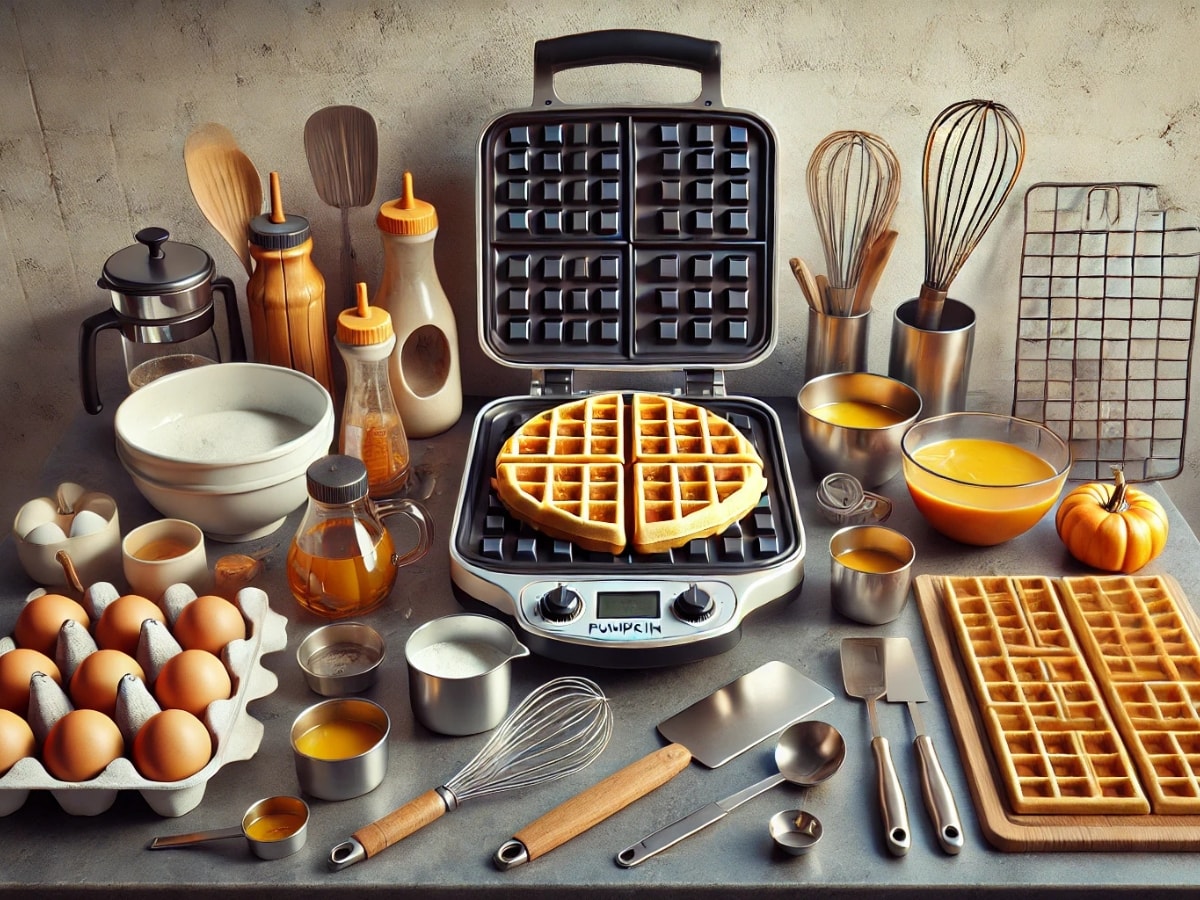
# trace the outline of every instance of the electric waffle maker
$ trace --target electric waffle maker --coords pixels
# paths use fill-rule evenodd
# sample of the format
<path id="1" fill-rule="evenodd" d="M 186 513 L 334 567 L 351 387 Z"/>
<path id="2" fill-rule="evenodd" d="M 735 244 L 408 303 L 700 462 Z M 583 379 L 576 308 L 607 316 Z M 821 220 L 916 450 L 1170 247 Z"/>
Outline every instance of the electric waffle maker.
<path id="1" fill-rule="evenodd" d="M 622 30 L 593 32 L 536 42 L 533 108 L 501 114 L 486 127 L 479 145 L 477 189 L 480 253 L 480 343 L 493 360 L 533 371 L 531 395 L 496 399 L 483 407 L 474 425 L 451 534 L 450 571 L 459 602 L 505 616 L 534 653 L 598 667 L 646 667 L 676 664 L 724 652 L 739 641 L 743 619 L 755 609 L 794 593 L 803 582 L 804 534 L 776 414 L 756 398 L 725 396 L 724 369 L 745 367 L 769 355 L 776 341 L 773 301 L 776 145 L 769 124 L 748 113 L 724 108 L 720 98 L 720 43 L 659 32 Z M 505 440 L 527 419 L 574 396 L 574 372 L 584 370 L 680 372 L 674 394 L 723 416 L 747 436 L 763 459 L 768 486 L 756 509 L 723 533 L 659 555 L 596 553 L 543 534 L 509 515 L 491 486 L 496 454 Z M 571 106 L 557 98 L 552 77 L 565 68 L 616 63 L 648 63 L 691 68 L 701 75 L 701 94 L 690 106 Z"/>

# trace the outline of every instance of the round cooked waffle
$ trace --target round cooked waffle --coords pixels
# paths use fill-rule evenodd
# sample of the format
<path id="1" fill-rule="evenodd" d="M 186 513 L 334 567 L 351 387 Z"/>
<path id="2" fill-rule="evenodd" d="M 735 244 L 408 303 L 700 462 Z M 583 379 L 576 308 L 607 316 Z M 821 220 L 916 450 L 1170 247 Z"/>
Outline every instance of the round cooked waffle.
<path id="1" fill-rule="evenodd" d="M 593 395 L 556 406 L 528 420 L 504 443 L 497 457 L 494 484 L 501 501 L 511 514 L 553 537 L 570 540 L 589 550 L 620 553 L 629 545 L 636 553 L 659 553 L 723 531 L 755 507 L 767 486 L 761 459 L 749 441 L 726 420 L 702 407 L 662 395 L 635 393 L 627 406 L 621 393 Z"/>

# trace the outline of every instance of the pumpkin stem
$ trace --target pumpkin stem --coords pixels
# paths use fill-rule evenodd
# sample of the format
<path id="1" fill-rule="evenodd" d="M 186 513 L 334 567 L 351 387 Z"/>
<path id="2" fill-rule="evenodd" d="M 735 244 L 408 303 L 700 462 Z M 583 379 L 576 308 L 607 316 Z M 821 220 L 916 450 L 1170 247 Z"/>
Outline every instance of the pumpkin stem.
<path id="1" fill-rule="evenodd" d="M 1128 508 L 1126 497 L 1128 486 L 1121 468 L 1113 465 L 1112 470 L 1114 476 L 1115 486 L 1113 493 L 1104 507 L 1108 513 L 1120 513 Z"/>

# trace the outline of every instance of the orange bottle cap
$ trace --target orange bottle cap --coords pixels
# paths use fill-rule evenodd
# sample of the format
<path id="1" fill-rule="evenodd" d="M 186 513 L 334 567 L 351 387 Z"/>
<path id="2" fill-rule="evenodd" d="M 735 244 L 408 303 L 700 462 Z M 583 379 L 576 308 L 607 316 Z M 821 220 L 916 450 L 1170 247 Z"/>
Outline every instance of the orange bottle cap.
<path id="1" fill-rule="evenodd" d="M 380 230 L 390 234 L 410 236 L 428 234 L 438 227 L 437 213 L 433 205 L 414 196 L 412 174 L 406 171 L 403 177 L 403 192 L 401 197 L 382 204 L 378 213 L 376 223 Z"/>
<path id="2" fill-rule="evenodd" d="M 394 335 L 391 317 L 385 308 L 369 306 L 367 295 L 367 285 L 361 281 L 357 285 L 357 306 L 340 311 L 337 321 L 337 340 L 348 345 L 360 346 L 383 343 Z"/>

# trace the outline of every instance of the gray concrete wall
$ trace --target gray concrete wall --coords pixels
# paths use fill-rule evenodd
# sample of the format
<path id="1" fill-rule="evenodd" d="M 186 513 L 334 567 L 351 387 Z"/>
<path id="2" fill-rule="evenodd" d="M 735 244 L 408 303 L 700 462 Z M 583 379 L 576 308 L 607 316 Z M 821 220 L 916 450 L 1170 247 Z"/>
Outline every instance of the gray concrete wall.
<path id="1" fill-rule="evenodd" d="M 729 376 L 732 392 L 790 394 L 800 386 L 805 332 L 804 304 L 787 269 L 787 257 L 822 258 L 802 176 L 808 157 L 820 138 L 838 128 L 872 129 L 893 145 L 904 169 L 896 251 L 876 297 L 869 367 L 885 371 L 892 309 L 918 290 L 923 270 L 920 168 L 925 135 L 936 113 L 953 101 L 975 96 L 998 99 L 1013 108 L 1028 134 L 1028 160 L 1012 198 L 951 292 L 976 307 L 980 325 L 969 407 L 1006 412 L 1011 402 L 1024 192 L 1036 182 L 1136 180 L 1158 183 L 1164 203 L 1185 222 L 1200 222 L 1200 86 L 1194 52 L 1200 41 L 1200 8 L 1189 0 L 989 0 L 878 0 L 599 2 L 448 0 L 428 2 L 133 0 L 1 0 L 0 5 L 0 430 L 0 509 L 17 509 L 46 449 L 80 408 L 76 362 L 78 324 L 109 301 L 95 283 L 106 259 L 149 223 L 168 227 L 175 239 L 202 245 L 243 292 L 246 279 L 236 257 L 201 215 L 189 191 L 181 153 L 185 138 L 198 124 L 216 121 L 230 128 L 261 173 L 281 172 L 287 209 L 312 219 L 318 264 L 328 276 L 337 273 L 340 218 L 315 195 L 301 137 L 306 117 L 325 105 L 351 102 L 374 113 L 380 128 L 380 170 L 375 204 L 350 216 L 361 276 L 374 287 L 382 267 L 373 207 L 397 194 L 405 168 L 442 216 L 437 258 L 461 331 L 465 389 L 487 395 L 527 391 L 528 375 L 489 363 L 476 340 L 474 152 L 491 116 L 532 103 L 532 45 L 540 38 L 600 28 L 635 27 L 681 32 L 722 42 L 724 102 L 766 117 L 778 134 L 778 347 L 761 365 Z M 697 93 L 698 81 L 688 72 L 627 66 L 567 72 L 555 82 L 566 99 L 597 102 L 686 102 Z M 1190 461 L 1168 489 L 1193 524 L 1200 524 L 1200 475 L 1193 418 Z M 111 334 L 101 341 L 101 355 L 115 362 L 120 352 Z"/>

